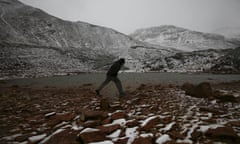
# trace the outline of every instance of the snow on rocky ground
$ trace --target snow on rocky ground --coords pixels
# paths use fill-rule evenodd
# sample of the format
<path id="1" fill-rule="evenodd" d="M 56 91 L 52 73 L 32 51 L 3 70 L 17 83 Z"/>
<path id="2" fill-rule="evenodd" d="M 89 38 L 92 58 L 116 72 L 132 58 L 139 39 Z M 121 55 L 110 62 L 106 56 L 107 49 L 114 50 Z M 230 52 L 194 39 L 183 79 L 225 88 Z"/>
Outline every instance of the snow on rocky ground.
<path id="1" fill-rule="evenodd" d="M 21 87 L 17 86 L 5 87 L 1 85 L 0 90 L 0 141 L 3 143 L 26 144 L 30 143 L 51 144 L 69 144 L 89 143 L 94 144 L 149 144 L 153 143 L 160 144 L 167 144 L 178 143 L 182 144 L 209 143 L 240 143 L 240 103 L 222 103 L 215 99 L 211 99 L 195 98 L 187 95 L 179 86 L 171 84 L 167 85 L 159 84 L 160 85 L 142 84 L 137 89 L 127 92 L 126 96 L 118 101 L 110 101 L 106 97 L 100 98 L 95 96 L 94 90 L 92 85 L 83 85 L 78 87 L 64 88 L 49 87 L 34 89 L 28 86 Z M 234 91 L 236 97 L 240 97 L 239 88 Z M 224 92 L 231 94 L 232 92 L 225 89 Z"/>

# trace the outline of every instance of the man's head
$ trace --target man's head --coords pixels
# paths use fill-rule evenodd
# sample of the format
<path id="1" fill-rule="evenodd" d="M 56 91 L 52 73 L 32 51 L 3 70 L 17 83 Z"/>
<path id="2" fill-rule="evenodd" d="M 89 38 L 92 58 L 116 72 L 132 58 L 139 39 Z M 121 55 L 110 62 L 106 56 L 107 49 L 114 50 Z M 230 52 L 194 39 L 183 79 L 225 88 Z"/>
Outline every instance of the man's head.
<path id="1" fill-rule="evenodd" d="M 120 58 L 119 60 L 120 64 L 124 65 L 123 64 L 125 63 L 125 59 L 124 58 Z"/>

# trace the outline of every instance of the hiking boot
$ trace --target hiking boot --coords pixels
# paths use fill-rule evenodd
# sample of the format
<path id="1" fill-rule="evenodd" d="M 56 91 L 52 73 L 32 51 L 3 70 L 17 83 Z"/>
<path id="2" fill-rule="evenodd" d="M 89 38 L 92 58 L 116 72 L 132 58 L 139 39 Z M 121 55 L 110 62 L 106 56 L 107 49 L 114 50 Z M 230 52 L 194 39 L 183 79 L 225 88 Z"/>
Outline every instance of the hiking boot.
<path id="1" fill-rule="evenodd" d="M 99 90 L 96 90 L 96 94 L 97 96 L 101 96 Z"/>
<path id="2" fill-rule="evenodd" d="M 123 91 L 120 95 L 120 97 L 124 97 L 126 95 Z"/>

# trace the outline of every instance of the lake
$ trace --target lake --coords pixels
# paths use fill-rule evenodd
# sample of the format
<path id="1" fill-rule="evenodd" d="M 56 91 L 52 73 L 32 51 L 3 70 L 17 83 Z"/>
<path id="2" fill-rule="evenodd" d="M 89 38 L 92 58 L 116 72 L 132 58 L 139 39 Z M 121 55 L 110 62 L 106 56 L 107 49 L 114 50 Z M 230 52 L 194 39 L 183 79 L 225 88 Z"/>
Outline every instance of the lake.
<path id="1" fill-rule="evenodd" d="M 240 80 L 240 74 L 219 74 L 197 73 L 120 73 L 119 78 L 122 82 L 123 86 L 129 86 L 137 84 L 137 85 L 143 83 L 150 83 L 154 84 L 161 83 L 172 83 L 181 84 L 185 82 L 188 82 L 196 84 L 202 82 L 210 82 L 214 83 L 223 82 L 228 82 L 233 81 Z M 73 76 L 60 76 L 40 78 L 25 78 L 21 79 L 9 80 L 6 81 L 6 85 L 18 85 L 22 86 L 25 85 L 33 87 L 52 86 L 61 87 L 78 86 L 84 84 L 89 84 L 98 85 L 103 81 L 105 80 L 105 73 L 87 73 L 85 74 L 81 74 Z"/>

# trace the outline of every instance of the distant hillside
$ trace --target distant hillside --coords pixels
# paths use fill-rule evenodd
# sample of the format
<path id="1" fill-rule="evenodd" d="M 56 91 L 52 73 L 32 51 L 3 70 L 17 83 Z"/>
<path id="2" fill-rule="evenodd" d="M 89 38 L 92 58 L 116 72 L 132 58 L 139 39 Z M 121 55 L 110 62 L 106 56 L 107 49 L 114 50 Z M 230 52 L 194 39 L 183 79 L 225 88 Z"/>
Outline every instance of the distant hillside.
<path id="1" fill-rule="evenodd" d="M 220 28 L 213 31 L 213 33 L 219 34 L 225 36 L 227 38 L 232 38 L 239 39 L 240 41 L 240 27 L 226 27 L 224 28 Z"/>
<path id="2" fill-rule="evenodd" d="M 240 71 L 240 47 L 237 48 L 233 50 L 228 51 L 225 55 L 221 56 L 215 63 L 216 64 L 212 67 L 211 67 L 210 71 L 212 72 L 219 73 L 239 73 Z"/>
<path id="3" fill-rule="evenodd" d="M 206 50 L 209 49 L 222 49 L 233 48 L 237 47 L 237 45 L 231 42 L 226 41 L 224 37 L 225 36 L 215 34 L 205 33 L 193 31 L 186 29 L 170 25 L 165 25 L 163 26 L 146 28 L 137 30 L 132 34 L 130 36 L 140 41 L 147 42 L 151 44 L 172 47 L 179 50 L 186 51 Z"/>
<path id="4" fill-rule="evenodd" d="M 63 74 L 75 72 L 84 72 L 100 70 L 106 70 L 112 62 L 120 57 L 123 57 L 127 59 L 126 68 L 135 71 L 141 71 L 143 63 L 141 62 L 143 58 L 150 59 L 156 57 L 162 57 L 164 55 L 174 54 L 176 52 L 173 49 L 164 47 L 151 45 L 135 40 L 128 36 L 109 28 L 102 27 L 82 22 L 75 22 L 65 21 L 50 15 L 39 9 L 28 6 L 16 0 L 0 0 L 0 46 L 1 51 L 0 56 L 0 71 L 1 77 L 15 76 L 20 77 L 50 76 L 57 74 Z"/>

